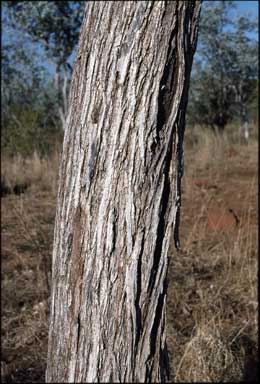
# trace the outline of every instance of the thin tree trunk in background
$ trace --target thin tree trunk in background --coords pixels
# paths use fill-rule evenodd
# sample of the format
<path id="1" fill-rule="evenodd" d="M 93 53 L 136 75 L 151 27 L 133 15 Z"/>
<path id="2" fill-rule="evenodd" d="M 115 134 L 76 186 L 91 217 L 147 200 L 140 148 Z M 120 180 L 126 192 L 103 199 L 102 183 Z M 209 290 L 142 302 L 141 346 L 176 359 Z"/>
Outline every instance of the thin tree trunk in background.
<path id="1" fill-rule="evenodd" d="M 63 69 L 63 76 L 61 75 L 61 71 L 60 67 L 55 69 L 57 70 L 56 71 L 54 79 L 54 87 L 58 95 L 59 93 L 61 97 L 60 105 L 58 107 L 58 112 L 63 131 L 65 131 L 68 111 L 68 89 L 69 77 L 66 68 Z"/>
<path id="2" fill-rule="evenodd" d="M 180 202 L 180 182 L 182 171 L 182 146 L 189 80 L 193 55 L 195 50 L 200 1 L 159 1 L 95 2 L 89 1 L 86 6 L 72 82 L 69 113 L 65 135 L 60 170 L 52 271 L 52 298 L 46 382 L 165 382 L 168 376 L 165 324 L 166 296 L 167 253 L 172 231 L 178 247 L 178 222 Z"/>

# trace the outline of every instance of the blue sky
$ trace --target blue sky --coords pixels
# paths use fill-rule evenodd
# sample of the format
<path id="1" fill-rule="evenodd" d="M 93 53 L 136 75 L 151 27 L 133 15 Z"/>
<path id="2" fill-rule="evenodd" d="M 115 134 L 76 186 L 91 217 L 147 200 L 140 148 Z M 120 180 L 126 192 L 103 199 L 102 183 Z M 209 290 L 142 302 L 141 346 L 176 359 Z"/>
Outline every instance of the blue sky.
<path id="1" fill-rule="evenodd" d="M 256 1 L 235 1 L 237 8 L 240 13 L 249 12 L 255 17 L 258 17 L 258 0 L 254 0 Z"/>
<path id="2" fill-rule="evenodd" d="M 254 19 L 258 20 L 259 14 L 258 12 L 259 2 L 258 0 L 253 1 L 247 0 L 236 0 L 238 1 L 234 1 L 236 7 L 235 11 L 234 9 L 235 14 L 244 15 L 251 17 Z M 253 38 L 258 40 L 258 32 L 256 33 L 249 34 L 249 36 Z M 203 2 L 210 2 L 213 0 L 205 0 L 202 2 L 202 6 L 203 6 Z"/>
<path id="3" fill-rule="evenodd" d="M 237 7 L 237 11 L 242 15 L 248 15 L 258 20 L 259 15 L 258 11 L 259 3 L 258 1 L 235 1 Z M 247 35 L 251 38 L 258 40 L 258 33 L 250 33 Z"/>
<path id="4" fill-rule="evenodd" d="M 246 15 L 253 18 L 258 20 L 259 15 L 258 10 L 259 4 L 258 0 L 253 1 L 245 0 L 247 1 L 237 0 L 239 1 L 235 1 L 236 7 L 237 12 L 241 15 Z M 258 30 L 255 34 L 255 32 L 249 32 L 247 36 L 258 41 Z"/>

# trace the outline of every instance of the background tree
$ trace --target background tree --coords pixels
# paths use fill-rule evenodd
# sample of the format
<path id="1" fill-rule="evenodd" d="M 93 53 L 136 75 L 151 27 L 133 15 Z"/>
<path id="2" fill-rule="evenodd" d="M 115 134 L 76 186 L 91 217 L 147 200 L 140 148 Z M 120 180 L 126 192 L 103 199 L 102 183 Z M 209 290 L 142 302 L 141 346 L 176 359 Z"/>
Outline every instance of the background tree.
<path id="1" fill-rule="evenodd" d="M 201 19 L 202 17 L 199 40 L 198 49 L 192 75 L 192 83 L 189 107 L 189 121 L 193 124 L 202 124 L 209 125 L 218 129 L 223 129 L 227 123 L 233 120 L 244 121 L 249 118 L 250 106 L 250 101 L 255 88 L 256 81 L 258 74 L 258 55 L 257 42 L 248 34 L 257 29 L 257 23 L 248 16 L 238 16 L 236 12 L 235 1 L 207 1 L 203 3 Z"/>
<path id="2" fill-rule="evenodd" d="M 190 73 L 196 42 L 200 2 L 191 1 L 167 2 L 158 1 L 120 2 L 109 1 L 95 2 L 87 2 L 70 94 L 70 106 L 65 134 L 60 172 L 52 273 L 52 297 L 46 382 L 164 382 L 168 376 L 165 331 L 167 252 L 173 229 L 175 242 L 177 248 L 180 204 L 180 184 L 182 172 L 182 148 Z"/>
<path id="3" fill-rule="evenodd" d="M 84 2 L 70 1 L 4 1 L 4 11 L 6 14 L 6 23 L 15 30 L 25 33 L 28 39 L 44 52 L 47 58 L 54 67 L 55 74 L 54 77 L 54 85 L 56 90 L 58 103 L 58 111 L 63 127 L 65 126 L 65 122 L 68 106 L 68 94 L 72 68 L 71 65 L 71 57 L 75 49 L 79 34 L 79 30 L 82 20 L 82 15 Z"/>
<path id="4" fill-rule="evenodd" d="M 18 153 L 25 156 L 30 155 L 35 150 L 42 154 L 49 146 L 49 144 L 53 137 L 58 135 L 60 128 L 57 111 L 53 106 L 56 96 L 52 91 L 51 80 L 45 68 L 34 60 L 36 52 L 32 47 L 19 39 L 9 40 L 3 42 L 2 48 L 1 85 L 1 100 L 2 112 L 1 116 L 2 132 L 1 149 L 7 155 L 13 155 Z"/>

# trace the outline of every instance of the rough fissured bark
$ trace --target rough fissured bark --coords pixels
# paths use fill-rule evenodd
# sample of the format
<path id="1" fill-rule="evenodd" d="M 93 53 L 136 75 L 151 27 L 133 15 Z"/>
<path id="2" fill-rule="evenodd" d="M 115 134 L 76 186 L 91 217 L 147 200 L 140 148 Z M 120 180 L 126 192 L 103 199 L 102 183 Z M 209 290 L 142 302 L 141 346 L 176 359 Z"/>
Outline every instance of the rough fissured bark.
<path id="1" fill-rule="evenodd" d="M 69 114 L 66 127 L 60 171 L 53 257 L 52 284 L 52 298 L 46 382 L 166 382 L 168 374 L 165 325 L 166 297 L 167 252 L 172 232 L 178 247 L 178 222 L 180 202 L 180 183 L 182 172 L 182 146 L 189 80 L 193 55 L 195 50 L 200 1 L 155 1 L 95 2 L 89 1 L 86 6 L 72 82 Z"/>

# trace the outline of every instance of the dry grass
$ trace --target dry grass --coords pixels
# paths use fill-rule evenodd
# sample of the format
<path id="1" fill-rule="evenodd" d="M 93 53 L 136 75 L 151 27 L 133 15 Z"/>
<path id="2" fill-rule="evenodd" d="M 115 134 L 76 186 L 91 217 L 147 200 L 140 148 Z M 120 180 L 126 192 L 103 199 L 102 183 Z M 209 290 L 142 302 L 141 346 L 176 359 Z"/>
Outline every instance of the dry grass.
<path id="1" fill-rule="evenodd" d="M 220 139 L 209 133 L 205 138 L 203 129 L 200 133 L 201 142 L 189 142 L 186 151 L 186 165 L 187 171 L 183 181 L 183 199 L 181 232 L 182 236 L 182 251 L 178 252 L 171 248 L 172 257 L 169 274 L 168 317 L 168 342 L 173 370 L 172 381 L 177 382 L 236 382 L 256 380 L 257 372 L 257 315 L 258 311 L 257 290 L 257 180 L 257 143 L 254 141 L 248 144 L 235 141 L 233 131 L 231 138 L 228 131 L 224 138 Z M 212 227 L 210 217 L 219 213 L 219 226 Z"/>
<path id="2" fill-rule="evenodd" d="M 57 181 L 58 155 L 54 154 L 50 159 L 40 159 L 38 155 L 34 154 L 33 158 L 23 159 L 18 156 L 13 159 L 2 159 L 2 170 L 1 185 L 8 186 L 6 195 L 2 199 L 2 221 L 1 225 L 2 233 L 2 331 L 2 378 L 10 382 L 43 382 L 46 360 L 46 348 L 47 344 L 50 277 L 55 209 L 55 200 Z M 15 190 L 15 186 L 27 185 L 24 191 L 18 189 L 17 194 L 9 193 Z"/>
<path id="3" fill-rule="evenodd" d="M 18 191 L 17 195 L 21 190 L 24 191 L 31 186 L 39 188 L 44 191 L 46 190 L 50 191 L 54 196 L 57 189 L 57 170 L 59 159 L 59 154 L 56 150 L 49 158 L 40 158 L 37 152 L 34 152 L 33 156 L 28 158 L 23 158 L 18 154 L 15 158 L 10 158 L 2 156 L 1 163 L 2 167 L 1 174 L 1 183 L 2 191 L 9 193 L 11 191 Z"/>
<path id="4" fill-rule="evenodd" d="M 257 353 L 257 222 L 257 142 L 254 136 L 248 145 L 239 139 L 237 130 L 230 126 L 223 137 L 217 137 L 208 130 L 197 127 L 192 133 L 186 132 L 185 157 L 185 174 L 183 180 L 183 193 L 181 231 L 182 251 L 176 252 L 173 245 L 170 250 L 171 260 L 169 275 L 168 302 L 168 344 L 171 362 L 173 382 L 238 382 L 256 379 Z M 48 323 L 50 264 L 52 249 L 57 183 L 58 154 L 54 153 L 51 158 L 41 158 L 36 154 L 31 158 L 2 159 L 2 183 L 13 192 L 16 185 L 28 185 L 24 194 L 7 194 L 2 199 L 2 343 L 3 352 L 1 368 L 5 371 L 4 379 L 10 382 L 43 382 L 46 359 Z M 220 215 L 213 227 L 210 218 L 216 220 L 218 211 Z"/>

